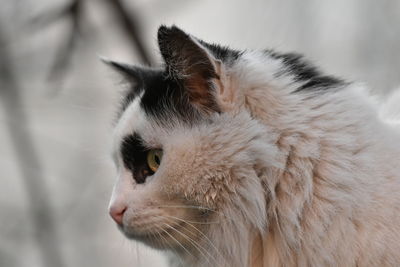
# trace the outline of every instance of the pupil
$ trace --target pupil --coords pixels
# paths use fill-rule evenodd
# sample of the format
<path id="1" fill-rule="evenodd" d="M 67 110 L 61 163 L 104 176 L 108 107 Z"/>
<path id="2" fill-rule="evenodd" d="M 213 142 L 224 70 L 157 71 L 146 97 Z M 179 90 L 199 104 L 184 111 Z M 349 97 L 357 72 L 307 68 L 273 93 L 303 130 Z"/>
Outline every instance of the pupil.
<path id="1" fill-rule="evenodd" d="M 155 156 L 155 161 L 157 164 L 158 166 L 160 164 L 160 160 L 158 156 L 156 154 Z"/>

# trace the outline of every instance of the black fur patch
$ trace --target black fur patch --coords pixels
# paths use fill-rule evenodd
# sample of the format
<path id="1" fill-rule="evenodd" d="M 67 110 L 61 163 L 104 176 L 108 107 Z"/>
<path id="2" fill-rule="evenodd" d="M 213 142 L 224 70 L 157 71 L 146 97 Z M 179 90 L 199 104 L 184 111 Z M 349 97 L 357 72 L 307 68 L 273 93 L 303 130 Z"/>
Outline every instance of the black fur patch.
<path id="1" fill-rule="evenodd" d="M 123 161 L 124 165 L 127 169 L 131 171 L 134 180 L 139 184 L 145 183 L 146 177 L 155 173 L 148 167 L 147 160 L 147 156 L 148 150 L 143 144 L 143 140 L 137 134 L 133 134 L 125 137 L 121 144 L 121 154 Z"/>
<path id="2" fill-rule="evenodd" d="M 147 115 L 154 118 L 156 122 L 162 125 L 170 122 L 176 118 L 183 122 L 191 124 L 196 122 L 196 119 L 200 117 L 199 112 L 190 104 L 188 96 L 185 91 L 182 84 L 169 76 L 165 71 L 156 71 L 151 73 L 148 73 L 144 79 L 144 93 L 141 102 L 141 106 Z"/>
<path id="3" fill-rule="evenodd" d="M 129 87 L 126 93 L 123 98 L 118 115 L 120 116 L 127 107 L 133 100 L 136 97 L 143 91 L 144 80 L 148 73 L 152 73 L 152 69 L 148 68 L 139 67 L 132 65 L 127 64 L 103 59 L 103 62 L 110 66 L 119 73 L 120 73 Z"/>
<path id="4" fill-rule="evenodd" d="M 332 88 L 336 88 L 342 86 L 346 84 L 344 81 L 332 76 L 327 76 L 322 73 L 315 67 L 310 63 L 305 60 L 300 54 L 292 53 L 281 54 L 271 50 L 266 50 L 267 54 L 273 58 L 282 60 L 283 63 L 286 69 L 283 70 L 283 73 L 279 73 L 279 75 L 283 74 L 287 72 L 293 75 L 296 82 L 303 83 L 293 92 L 295 93 L 303 91 L 322 90 L 326 90 Z"/>
<path id="5" fill-rule="evenodd" d="M 128 89 L 121 105 L 121 109 L 119 113 L 121 115 L 130 103 L 137 97 L 143 93 L 140 104 L 147 115 L 156 119 L 160 124 L 170 122 L 173 117 L 188 122 L 193 122 L 198 113 L 189 102 L 188 97 L 185 92 L 182 83 L 169 76 L 166 70 L 154 68 L 146 68 L 131 66 L 127 64 L 112 62 L 106 62 L 121 73 L 129 85 Z"/>

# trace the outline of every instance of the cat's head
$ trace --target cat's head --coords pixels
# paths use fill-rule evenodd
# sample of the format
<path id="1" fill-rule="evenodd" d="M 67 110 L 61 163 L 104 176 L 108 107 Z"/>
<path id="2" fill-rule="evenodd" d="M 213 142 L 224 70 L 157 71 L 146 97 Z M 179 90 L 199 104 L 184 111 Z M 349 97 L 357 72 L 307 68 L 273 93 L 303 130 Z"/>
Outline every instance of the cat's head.
<path id="1" fill-rule="evenodd" d="M 148 68 L 112 62 L 107 62 L 120 72 L 130 84 L 114 134 L 113 157 L 118 170 L 118 177 L 110 203 L 110 213 L 122 231 L 128 237 L 140 240 L 154 247 L 186 252 L 197 249 L 195 244 L 204 244 L 214 237 L 228 225 L 236 225 L 239 231 L 243 231 L 242 227 L 264 227 L 266 222 L 266 201 L 265 188 L 259 177 L 261 170 L 266 167 L 260 160 L 273 163 L 275 148 L 269 139 L 268 130 L 252 116 L 245 107 L 246 100 L 239 89 L 240 79 L 234 72 L 243 53 L 219 46 L 208 44 L 193 37 L 175 26 L 169 27 L 161 26 L 158 32 L 158 43 L 165 64 L 160 68 Z"/>

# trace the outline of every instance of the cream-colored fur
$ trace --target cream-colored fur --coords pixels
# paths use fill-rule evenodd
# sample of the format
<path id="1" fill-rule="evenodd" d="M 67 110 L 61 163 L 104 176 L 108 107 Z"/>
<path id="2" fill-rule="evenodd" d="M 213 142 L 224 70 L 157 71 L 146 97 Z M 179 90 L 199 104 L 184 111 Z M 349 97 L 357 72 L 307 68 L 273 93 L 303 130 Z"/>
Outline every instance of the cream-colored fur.
<path id="1" fill-rule="evenodd" d="M 216 85 L 218 102 L 223 108 L 223 113 L 213 115 L 205 122 L 189 128 L 178 122 L 171 122 L 169 127 L 161 127 L 143 114 L 135 100 L 128 108 L 116 128 L 115 141 L 115 156 L 120 173 L 111 202 L 124 202 L 129 206 L 124 216 L 125 232 L 156 233 L 152 238 L 134 237 L 154 247 L 167 250 L 172 266 L 280 267 L 303 266 L 400 266 L 400 135 L 378 118 L 377 107 L 357 84 L 322 92 L 314 91 L 295 93 L 296 84 L 288 75 L 277 78 L 272 75 L 282 66 L 280 61 L 256 52 L 246 52 L 237 64 L 219 69 L 221 78 Z M 135 184 L 130 173 L 123 168 L 118 155 L 119 142 L 124 133 L 136 131 L 150 147 L 163 147 L 164 155 L 160 168 L 145 184 Z M 198 216 L 200 208 L 207 216 Z"/>
<path id="2" fill-rule="evenodd" d="M 285 164 L 285 168 L 265 176 L 268 191 L 272 192 L 268 201 L 268 219 L 270 223 L 267 234 L 253 248 L 266 257 L 259 256 L 252 266 L 400 266 L 399 244 L 400 236 L 400 166 L 400 138 L 391 127 L 378 119 L 378 112 L 363 90 L 353 84 L 344 90 L 322 94 L 314 92 L 303 95 L 287 95 L 288 86 L 272 85 L 268 89 L 257 84 L 248 89 L 244 89 L 248 108 L 254 117 L 271 126 L 278 132 L 276 143 L 281 156 L 281 162 Z M 275 105 L 265 105 L 270 99 L 275 99 Z M 262 94 L 267 89 L 272 96 Z M 251 82 L 251 75 L 247 80 L 242 83 Z M 271 177 L 276 177 L 275 181 L 271 182 Z"/>

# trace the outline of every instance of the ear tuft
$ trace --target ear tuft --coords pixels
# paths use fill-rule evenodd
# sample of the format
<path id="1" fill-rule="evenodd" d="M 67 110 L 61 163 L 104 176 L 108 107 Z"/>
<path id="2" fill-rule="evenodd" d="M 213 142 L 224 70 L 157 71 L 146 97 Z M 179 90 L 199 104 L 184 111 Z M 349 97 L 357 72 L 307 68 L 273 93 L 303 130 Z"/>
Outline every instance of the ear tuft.
<path id="1" fill-rule="evenodd" d="M 107 58 L 101 57 L 100 60 L 104 63 L 109 66 L 114 70 L 124 75 L 136 74 L 134 73 L 136 73 L 135 68 L 136 67 L 125 63 L 114 61 Z"/>
<path id="2" fill-rule="evenodd" d="M 100 57 L 100 60 L 108 66 L 109 66 L 118 73 L 128 82 L 133 86 L 140 84 L 143 82 L 143 73 L 144 67 L 137 66 L 119 62 L 115 61 L 109 59 L 104 57 Z"/>

